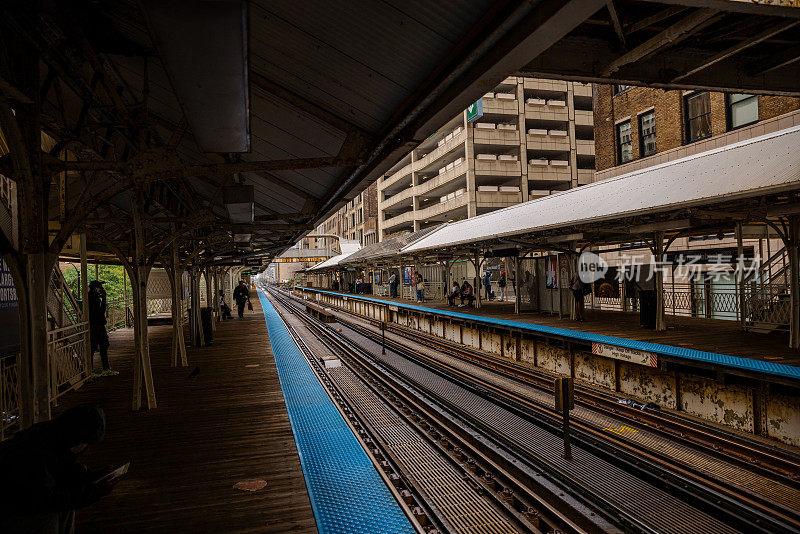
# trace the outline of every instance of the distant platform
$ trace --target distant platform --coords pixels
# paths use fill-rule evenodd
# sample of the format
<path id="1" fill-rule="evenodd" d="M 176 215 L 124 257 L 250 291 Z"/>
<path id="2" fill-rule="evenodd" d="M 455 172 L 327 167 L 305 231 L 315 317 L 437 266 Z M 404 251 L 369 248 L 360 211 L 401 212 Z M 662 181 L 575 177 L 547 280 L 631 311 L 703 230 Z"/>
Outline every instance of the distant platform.
<path id="1" fill-rule="evenodd" d="M 556 335 L 585 342 L 600 342 L 718 365 L 732 367 L 794 379 L 800 379 L 800 350 L 788 348 L 788 336 L 781 334 L 761 334 L 741 331 L 738 322 L 732 321 L 674 316 L 666 315 L 667 330 L 662 333 L 640 327 L 638 313 L 594 310 L 585 310 L 586 322 L 580 322 L 545 314 L 530 312 L 515 315 L 513 302 L 482 301 L 481 308 L 451 307 L 444 301 L 431 301 L 419 303 L 405 299 L 350 294 L 314 288 L 306 288 L 310 290 L 381 302 L 388 302 L 411 309 L 430 310 L 438 314 L 468 320 L 473 318 L 501 326 L 530 330 L 535 333 Z"/>

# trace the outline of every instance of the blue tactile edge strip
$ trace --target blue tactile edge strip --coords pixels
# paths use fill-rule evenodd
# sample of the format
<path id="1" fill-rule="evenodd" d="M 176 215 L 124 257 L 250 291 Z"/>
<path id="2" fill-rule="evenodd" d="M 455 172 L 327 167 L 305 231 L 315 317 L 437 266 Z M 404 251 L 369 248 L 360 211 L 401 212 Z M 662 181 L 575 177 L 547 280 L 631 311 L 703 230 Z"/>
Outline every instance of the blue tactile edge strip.
<path id="1" fill-rule="evenodd" d="M 321 534 L 334 533 L 411 533 L 416 532 L 349 427 L 320 383 L 270 302 L 259 292 L 260 299 L 282 390 L 318 529 Z"/>
<path id="2" fill-rule="evenodd" d="M 553 327 L 531 323 L 507 320 L 461 313 L 445 310 L 435 309 L 373 298 L 303 287 L 302 290 L 346 297 L 353 299 L 373 302 L 385 305 L 389 304 L 403 308 L 480 323 L 513 328 L 589 342 L 597 342 L 679 358 L 697 361 L 795 379 L 800 379 L 800 367 L 765 361 L 709 352 L 686 348 L 610 336 L 575 330 Z"/>

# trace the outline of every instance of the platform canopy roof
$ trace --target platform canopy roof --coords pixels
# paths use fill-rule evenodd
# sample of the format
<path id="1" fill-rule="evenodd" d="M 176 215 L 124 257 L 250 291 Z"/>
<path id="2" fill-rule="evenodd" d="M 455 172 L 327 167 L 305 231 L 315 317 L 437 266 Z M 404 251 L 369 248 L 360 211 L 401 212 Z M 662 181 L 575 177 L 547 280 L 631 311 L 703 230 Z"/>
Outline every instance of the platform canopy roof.
<path id="1" fill-rule="evenodd" d="M 341 253 L 306 269 L 307 272 L 323 270 L 338 267 L 342 261 L 355 254 L 361 249 L 358 241 L 341 239 L 340 242 L 340 247 Z"/>
<path id="2" fill-rule="evenodd" d="M 416 242 L 440 227 L 440 226 L 434 226 L 414 232 L 409 232 L 399 236 L 388 239 L 384 241 L 371 244 L 364 247 L 341 262 L 344 265 L 370 262 L 371 263 L 378 262 L 383 259 L 391 258 L 395 256 L 404 248 Z"/>
<path id="3" fill-rule="evenodd" d="M 594 183 L 446 225 L 403 249 L 402 254 L 430 253 L 445 250 L 509 245 L 543 249 L 556 248 L 557 244 L 630 242 L 638 236 L 664 231 L 703 234 L 716 227 L 730 229 L 735 222 L 766 222 L 791 213 L 800 213 L 800 150 L 800 126 L 783 130 Z"/>
<path id="4" fill-rule="evenodd" d="M 132 256 L 134 209 L 141 211 L 149 255 L 156 259 L 175 242 L 181 261 L 204 264 L 251 254 L 274 257 L 388 170 L 410 150 L 509 75 L 519 72 L 550 77 L 798 95 L 800 11 L 791 0 L 776 0 L 767 4 L 736 0 L 442 0 L 356 0 L 341 2 L 310 0 L 74 0 L 59 2 L 7 1 L 0 9 L 0 94 L 10 108 L 32 110 L 23 115 L 0 114 L 1 127 L 10 147 L 22 147 L 8 123 L 34 115 L 48 138 L 43 166 L 49 178 L 64 170 L 60 196 L 53 187 L 47 218 L 60 227 L 48 251 L 56 255 L 76 229 L 87 229 L 90 250 Z M 13 150 L 0 161 L 0 173 L 23 182 L 27 167 Z M 18 249 L 20 239 L 10 236 L 2 247 Z M 245 185 L 234 194 L 224 188 L 235 185 Z"/>

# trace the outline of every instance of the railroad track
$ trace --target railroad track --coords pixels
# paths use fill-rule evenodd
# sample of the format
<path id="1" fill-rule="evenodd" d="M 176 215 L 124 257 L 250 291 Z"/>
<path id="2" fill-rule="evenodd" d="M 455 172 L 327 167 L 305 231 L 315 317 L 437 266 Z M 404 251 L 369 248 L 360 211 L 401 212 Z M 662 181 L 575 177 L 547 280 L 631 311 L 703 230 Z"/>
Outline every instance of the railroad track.
<path id="1" fill-rule="evenodd" d="M 715 515 L 740 528 L 773 532 L 795 532 L 800 526 L 797 509 L 772 500 L 769 495 L 748 494 L 738 487 L 713 478 L 689 466 L 675 466 L 675 459 L 648 452 L 590 426 L 580 423 L 576 425 L 582 443 L 593 451 L 631 472 L 638 472 L 642 478 L 698 506 L 715 511 Z M 561 426 L 555 412 L 489 381 L 477 379 L 473 368 L 470 373 L 457 366 L 444 364 L 440 358 L 432 358 L 417 350 L 415 354 L 408 353 L 408 357 L 448 379 L 453 379 L 491 399 L 505 404 L 507 408 L 518 411 L 521 415 L 538 418 L 556 434 Z M 547 389 L 541 376 L 513 366 L 489 356 L 457 350 L 433 338 L 402 329 L 401 334 L 406 337 L 416 337 L 417 341 L 473 362 L 500 375 Z M 597 392 L 582 392 L 582 403 L 601 410 L 604 405 L 590 397 L 602 399 L 609 410 L 640 425 L 644 424 L 640 413 L 630 413 L 621 406 L 611 406 Z M 778 468 L 767 462 L 762 465 L 746 462 L 752 470 L 767 472 L 778 477 L 786 473 L 789 460 L 768 450 L 771 456 L 777 458 Z M 353 321 L 341 319 L 342 323 L 375 342 L 379 342 L 379 333 Z M 414 351 L 414 349 L 387 337 L 387 345 L 398 351 Z M 791 486 L 796 480 L 786 475 L 784 479 Z M 707 429 L 703 429 L 707 440 L 711 440 Z M 661 430 L 666 437 L 669 433 L 663 425 Z M 659 414 L 654 414 L 654 420 L 662 420 Z M 691 440 L 686 434 L 685 428 L 683 440 Z"/>
<path id="2" fill-rule="evenodd" d="M 389 473 L 389 479 L 409 507 L 414 521 L 427 532 L 475 532 L 474 525 L 454 525 L 459 518 L 448 520 L 446 512 L 434 504 L 431 494 L 437 491 L 405 469 L 400 454 L 381 438 L 379 431 L 362 408 L 352 401 L 354 385 L 347 377 L 337 376 L 335 381 L 331 374 L 341 374 L 340 368 L 326 370 L 314 356 L 301 336 L 285 317 L 286 312 L 294 314 L 312 334 L 322 340 L 340 356 L 354 376 L 375 395 L 387 399 L 394 408 L 394 415 L 415 432 L 418 440 L 426 444 L 457 471 L 469 489 L 507 517 L 510 530 L 487 523 L 486 510 L 477 520 L 483 522 L 481 532 L 536 532 L 591 533 L 613 531 L 613 526 L 596 518 L 574 521 L 568 517 L 572 510 L 563 511 L 538 495 L 508 473 L 503 467 L 441 422 L 439 416 L 415 394 L 367 367 L 355 348 L 333 335 L 324 324 L 307 315 L 278 295 L 272 294 L 273 301 L 288 330 L 306 356 L 313 369 L 358 434 L 380 468 Z M 436 477 L 442 477 L 442 465 L 435 465 Z M 420 456 L 419 444 L 415 444 L 412 456 Z M 455 500 L 462 503 L 467 498 L 461 493 Z M 450 487 L 459 481 L 445 480 Z M 420 486 L 429 486 L 428 492 Z M 381 414 L 385 422 L 387 414 Z"/>

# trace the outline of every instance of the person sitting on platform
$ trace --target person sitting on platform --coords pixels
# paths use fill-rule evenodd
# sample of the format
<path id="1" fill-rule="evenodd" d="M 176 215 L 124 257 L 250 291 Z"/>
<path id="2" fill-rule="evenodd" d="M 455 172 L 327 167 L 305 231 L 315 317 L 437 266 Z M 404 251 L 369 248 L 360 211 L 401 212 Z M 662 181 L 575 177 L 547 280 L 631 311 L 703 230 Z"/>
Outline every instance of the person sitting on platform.
<path id="1" fill-rule="evenodd" d="M 239 318 L 243 318 L 244 310 L 245 306 L 249 300 L 249 290 L 243 280 L 240 280 L 239 285 L 235 289 L 233 294 L 233 298 L 235 301 L 237 306 L 238 316 Z"/>
<path id="2" fill-rule="evenodd" d="M 449 306 L 455 306 L 455 300 L 460 297 L 461 289 L 458 283 L 455 280 L 451 289 L 449 293 L 448 298 Z"/>
<path id="3" fill-rule="evenodd" d="M 474 300 L 475 302 L 474 290 L 470 283 L 465 279 L 461 289 L 460 298 L 461 302 L 459 307 L 464 307 L 464 302 L 466 298 L 467 301 L 467 306 L 472 307 Z"/>
<path id="4" fill-rule="evenodd" d="M 101 478 L 111 471 L 107 469 L 91 472 L 76 459 L 88 446 L 102 440 L 105 430 L 105 413 L 96 405 L 83 405 L 68 410 L 53 420 L 41 422 L 16 433 L 14 437 L 0 444 L 0 472 L 2 476 L 0 487 L 0 531 L 5 534 L 38 533 L 64 534 L 74 532 L 75 510 L 92 504 L 112 491 L 115 483 Z"/>
<path id="5" fill-rule="evenodd" d="M 222 315 L 221 318 L 223 321 L 227 319 L 232 319 L 231 309 L 225 301 L 224 290 L 219 290 L 220 310 Z"/>

